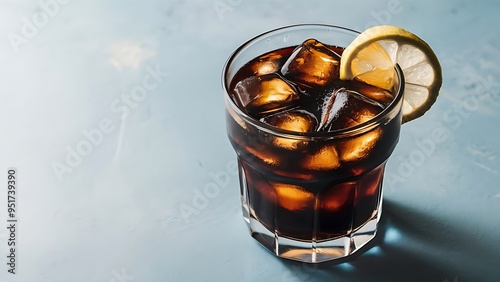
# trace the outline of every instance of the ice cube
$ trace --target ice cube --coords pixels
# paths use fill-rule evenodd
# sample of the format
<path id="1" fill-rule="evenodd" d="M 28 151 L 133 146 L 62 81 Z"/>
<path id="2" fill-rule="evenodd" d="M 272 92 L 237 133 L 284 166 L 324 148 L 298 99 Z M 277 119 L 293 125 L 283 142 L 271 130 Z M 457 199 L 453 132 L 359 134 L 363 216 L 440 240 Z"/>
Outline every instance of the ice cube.
<path id="1" fill-rule="evenodd" d="M 313 39 L 309 39 L 296 48 L 292 54 L 284 64 L 280 71 L 285 77 L 293 82 L 306 87 L 323 87 L 339 78 L 340 56 L 336 53 L 318 41 Z"/>
<path id="2" fill-rule="evenodd" d="M 356 126 L 373 118 L 383 110 L 382 106 L 376 102 L 371 100 L 356 92 L 342 88 L 329 90 L 330 94 L 326 94 L 322 105 L 321 106 L 321 118 L 319 122 L 318 131 L 328 131 L 342 129 Z"/>
<path id="3" fill-rule="evenodd" d="M 245 79 L 237 83 L 234 90 L 234 99 L 236 103 L 251 115 L 259 115 L 279 111 L 297 105 L 299 98 L 299 92 L 295 87 L 284 80 L 277 74 L 269 74 L 261 76 L 253 76 Z"/>
<path id="4" fill-rule="evenodd" d="M 301 187 L 295 185 L 280 183 L 275 183 L 274 186 L 275 191 L 278 204 L 282 207 L 288 210 L 295 211 L 303 210 L 308 207 L 313 207 L 316 199 L 313 193 Z"/>
<path id="5" fill-rule="evenodd" d="M 344 84 L 347 89 L 352 90 L 361 94 L 366 97 L 379 103 L 384 106 L 386 106 L 390 104 L 394 98 L 394 95 L 390 91 L 374 86 L 365 83 L 357 80 L 353 80 L 351 81 L 344 81 Z"/>
<path id="6" fill-rule="evenodd" d="M 271 153 L 273 152 L 268 152 L 265 150 L 260 149 L 260 150 L 251 146 L 245 146 L 245 150 L 259 160 L 268 165 L 272 166 L 276 166 L 280 165 L 280 159 L 278 155 Z"/>
<path id="7" fill-rule="evenodd" d="M 338 145 L 339 151 L 340 159 L 345 162 L 351 162 L 358 161 L 365 158 L 369 156 L 375 146 L 380 138 L 382 132 L 380 128 L 376 128 L 376 129 L 344 142 Z"/>
<path id="8" fill-rule="evenodd" d="M 356 191 L 356 182 L 345 182 L 333 186 L 320 195 L 320 204 L 321 208 L 326 210 L 330 212 L 334 211 L 338 211 L 340 208 L 348 203 L 354 202 L 355 195 Z"/>
<path id="9" fill-rule="evenodd" d="M 336 89 L 332 91 L 327 91 L 322 104 L 319 108 L 320 108 L 321 116 L 318 128 L 318 131 L 320 131 L 324 128 L 331 125 L 332 121 L 339 118 L 340 110 L 346 105 L 348 96 L 343 92 L 346 88 L 339 88 L 341 89 Z"/>
<path id="10" fill-rule="evenodd" d="M 274 52 L 273 53 L 267 54 L 260 57 L 253 62 L 252 61 L 251 69 L 254 75 L 259 76 L 272 73 L 276 73 L 278 71 L 282 64 L 285 58 L 284 58 L 282 54 Z"/>
<path id="11" fill-rule="evenodd" d="M 302 163 L 302 167 L 309 170 L 319 171 L 323 171 L 335 169 L 340 166 L 340 162 L 337 150 L 334 145 L 325 145 L 314 153 L 309 155 L 305 155 Z"/>
<path id="12" fill-rule="evenodd" d="M 279 128 L 282 129 L 301 133 L 306 132 L 311 132 L 315 130 L 316 124 L 317 122 L 313 114 L 307 112 L 303 110 L 294 110 L 292 111 L 284 112 L 265 117 L 261 119 L 262 121 Z M 297 139 L 291 138 L 276 137 L 273 141 L 274 145 L 282 148 L 292 150 L 296 150 L 303 147 L 307 144 L 307 141 L 296 138 Z"/>

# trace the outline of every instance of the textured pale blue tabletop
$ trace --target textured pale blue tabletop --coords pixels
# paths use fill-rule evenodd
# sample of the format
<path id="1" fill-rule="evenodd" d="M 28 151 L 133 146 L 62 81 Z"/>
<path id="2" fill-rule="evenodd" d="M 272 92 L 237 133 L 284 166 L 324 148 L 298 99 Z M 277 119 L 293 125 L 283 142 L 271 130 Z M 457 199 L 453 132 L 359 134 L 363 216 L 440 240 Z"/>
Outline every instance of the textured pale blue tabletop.
<path id="1" fill-rule="evenodd" d="M 423 281 L 499 281 L 500 265 L 500 87 L 499 1 L 414 1 L 408 0 L 358 1 L 299 1 L 271 0 L 159 1 L 2 0 L 0 4 L 0 175 L 0 281 Z M 235 155 L 226 137 L 220 74 L 223 64 L 232 51 L 250 37 L 270 29 L 294 23 L 327 23 L 361 30 L 373 24 L 390 24 L 403 27 L 419 35 L 432 46 L 443 65 L 444 83 L 437 103 L 423 118 L 404 125 L 399 145 L 388 163 L 385 184 L 383 214 L 377 239 L 350 260 L 314 266 L 278 259 L 257 244 L 249 235 L 241 214 L 237 177 L 234 173 Z M 6 265 L 10 232 L 7 228 L 7 170 L 10 166 L 18 169 L 16 275 L 10 274 Z M 441 138 L 432 138 L 433 132 L 441 133 Z"/>

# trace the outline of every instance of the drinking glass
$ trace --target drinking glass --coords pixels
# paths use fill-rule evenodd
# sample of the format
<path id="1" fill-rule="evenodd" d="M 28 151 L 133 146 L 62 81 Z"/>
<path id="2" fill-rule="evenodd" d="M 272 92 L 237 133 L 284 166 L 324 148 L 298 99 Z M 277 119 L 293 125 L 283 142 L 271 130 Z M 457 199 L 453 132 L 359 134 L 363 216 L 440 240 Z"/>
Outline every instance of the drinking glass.
<path id="1" fill-rule="evenodd" d="M 396 65 L 396 77 L 393 91 L 394 99 L 382 112 L 366 122 L 353 127 L 325 132 L 312 132 L 300 133 L 278 128 L 265 123 L 245 113 L 233 100 L 232 82 L 238 70 L 254 58 L 274 50 L 298 45 L 308 39 L 313 38 L 329 46 L 347 47 L 359 33 L 343 27 L 314 24 L 305 24 L 284 27 L 266 32 L 247 41 L 231 55 L 224 67 L 222 77 L 226 109 L 226 122 L 228 137 L 237 155 L 239 170 L 241 201 L 244 219 L 249 228 L 251 236 L 276 255 L 284 258 L 306 262 L 315 263 L 349 256 L 375 237 L 382 206 L 382 183 L 385 165 L 399 139 L 404 79 L 401 69 Z"/>

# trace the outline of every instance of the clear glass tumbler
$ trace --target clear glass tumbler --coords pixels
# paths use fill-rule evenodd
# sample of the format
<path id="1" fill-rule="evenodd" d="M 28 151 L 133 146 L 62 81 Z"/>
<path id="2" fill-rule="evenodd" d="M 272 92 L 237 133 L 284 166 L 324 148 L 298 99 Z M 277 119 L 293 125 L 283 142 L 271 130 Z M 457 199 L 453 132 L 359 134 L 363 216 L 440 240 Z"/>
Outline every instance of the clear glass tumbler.
<path id="1" fill-rule="evenodd" d="M 246 42 L 231 55 L 223 70 L 222 81 L 225 94 L 227 132 L 238 159 L 242 209 L 244 218 L 250 230 L 251 236 L 272 252 L 281 257 L 306 262 L 315 263 L 348 256 L 374 238 L 381 213 L 382 193 L 382 182 L 386 161 L 393 151 L 399 139 L 404 78 L 400 69 L 396 66 L 397 77 L 393 91 L 394 99 L 379 115 L 357 126 L 328 132 L 315 132 L 299 133 L 274 127 L 245 114 L 232 99 L 230 85 L 237 71 L 248 62 L 260 55 L 278 49 L 298 45 L 307 39 L 314 38 L 328 45 L 346 47 L 359 34 L 355 31 L 340 27 L 324 25 L 296 25 L 276 29 L 262 34 Z"/>

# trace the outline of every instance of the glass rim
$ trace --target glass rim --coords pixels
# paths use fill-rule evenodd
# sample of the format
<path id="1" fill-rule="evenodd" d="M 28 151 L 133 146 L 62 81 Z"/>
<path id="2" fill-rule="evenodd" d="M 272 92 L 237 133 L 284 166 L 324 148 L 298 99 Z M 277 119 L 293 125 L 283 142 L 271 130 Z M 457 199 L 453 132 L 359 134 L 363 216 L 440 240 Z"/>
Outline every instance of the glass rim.
<path id="1" fill-rule="evenodd" d="M 228 76 L 229 70 L 233 62 L 238 56 L 242 52 L 253 43 L 259 39 L 287 30 L 292 30 L 305 27 L 308 28 L 322 28 L 342 30 L 359 35 L 360 32 L 347 28 L 339 26 L 324 24 L 296 24 L 279 27 L 259 34 L 253 37 L 242 44 L 231 54 L 223 66 L 222 79 L 222 85 L 225 99 L 234 112 L 246 122 L 265 132 L 282 137 L 289 138 L 310 140 L 311 139 L 322 139 L 339 138 L 353 136 L 364 133 L 376 127 L 388 114 L 392 112 L 403 96 L 405 82 L 403 72 L 398 64 L 395 65 L 395 70 L 398 77 L 399 84 L 396 90 L 396 95 L 389 105 L 373 118 L 355 126 L 346 128 L 333 130 L 325 132 L 298 132 L 279 128 L 263 122 L 247 114 L 239 108 L 230 96 Z"/>

